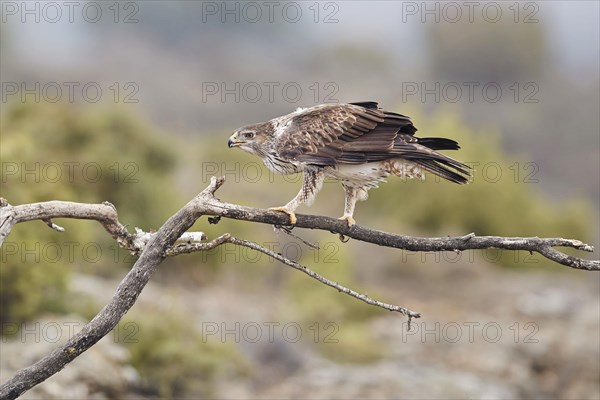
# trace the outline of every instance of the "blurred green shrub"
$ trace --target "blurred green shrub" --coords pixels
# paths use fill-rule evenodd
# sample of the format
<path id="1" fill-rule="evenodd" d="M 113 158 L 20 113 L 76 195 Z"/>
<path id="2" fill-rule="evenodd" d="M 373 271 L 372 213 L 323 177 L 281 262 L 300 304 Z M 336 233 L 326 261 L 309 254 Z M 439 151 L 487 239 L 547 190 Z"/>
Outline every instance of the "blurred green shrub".
<path id="1" fill-rule="evenodd" d="M 385 353 L 369 330 L 367 321 L 373 317 L 383 315 L 387 311 L 369 305 L 329 287 L 319 283 L 299 272 L 287 274 L 287 279 L 285 283 L 285 291 L 288 295 L 290 305 L 304 326 L 308 326 L 314 334 L 305 337 L 315 344 L 318 351 L 324 356 L 336 362 L 357 363 L 372 362 L 383 357 Z M 361 284 L 357 276 L 357 267 L 350 251 L 344 250 L 344 246 L 340 245 L 339 250 L 330 260 L 334 262 L 312 267 L 330 279 L 361 293 L 367 293 L 371 296 L 378 297 L 377 291 L 373 288 Z M 311 265 L 310 257 L 305 257 L 302 261 L 306 265 Z"/>
<path id="2" fill-rule="evenodd" d="M 218 376 L 244 376 L 250 373 L 249 364 L 232 344 L 202 340 L 202 335 L 193 326 L 187 316 L 168 313 L 152 314 L 135 312 L 116 327 L 115 337 L 130 350 L 132 365 L 140 373 L 143 390 L 161 398 L 209 398 L 214 395 L 213 385 Z"/>
<path id="3" fill-rule="evenodd" d="M 117 207 L 122 223 L 147 229 L 156 228 L 182 203 L 172 179 L 178 161 L 169 142 L 127 111 L 111 106 L 80 107 L 70 104 L 25 104 L 9 104 L 2 112 L 2 143 L 0 154 L 2 160 L 1 195 L 14 205 L 41 201 L 58 200 L 95 203 L 109 201 Z M 16 225 L 0 251 L 2 263 L 0 270 L 0 322 L 20 323 L 44 311 L 59 312 L 63 307 L 62 301 L 71 270 L 78 265 L 99 267 L 95 270 L 104 274 L 122 265 L 131 265 L 131 260 L 117 250 L 114 242 L 96 222 L 58 220 L 58 224 L 66 228 L 65 232 L 59 233 L 44 226 L 42 221 Z"/>

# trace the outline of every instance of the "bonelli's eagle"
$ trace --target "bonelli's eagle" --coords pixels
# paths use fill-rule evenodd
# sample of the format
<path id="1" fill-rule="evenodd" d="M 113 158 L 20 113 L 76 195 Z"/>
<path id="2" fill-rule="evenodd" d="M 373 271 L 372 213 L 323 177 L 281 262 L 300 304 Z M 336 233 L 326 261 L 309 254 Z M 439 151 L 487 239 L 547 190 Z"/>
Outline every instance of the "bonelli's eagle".
<path id="1" fill-rule="evenodd" d="M 340 181 L 345 191 L 345 204 L 343 218 L 350 227 L 355 223 L 353 216 L 356 200 L 366 200 L 368 190 L 376 187 L 391 174 L 404 178 L 425 178 L 425 171 L 459 184 L 466 184 L 470 177 L 470 167 L 443 154 L 437 150 L 456 150 L 460 148 L 456 141 L 445 138 L 419 138 L 415 136 L 416 129 L 409 117 L 380 109 L 375 101 L 345 104 L 325 104 L 302 109 L 266 122 L 249 125 L 237 129 L 229 139 L 228 147 L 236 147 L 261 157 L 265 165 L 272 171 L 283 174 L 304 173 L 303 184 L 298 194 L 284 206 L 270 209 L 287 213 L 292 225 L 296 223 L 295 211 L 300 204 L 305 203 L 310 205 L 321 188 L 326 177 Z"/>

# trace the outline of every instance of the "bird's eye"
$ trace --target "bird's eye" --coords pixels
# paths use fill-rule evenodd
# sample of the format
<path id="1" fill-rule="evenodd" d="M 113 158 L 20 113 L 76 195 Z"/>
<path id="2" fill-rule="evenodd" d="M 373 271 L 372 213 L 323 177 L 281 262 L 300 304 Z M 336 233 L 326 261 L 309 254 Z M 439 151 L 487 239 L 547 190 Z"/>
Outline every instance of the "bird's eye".
<path id="1" fill-rule="evenodd" d="M 255 137 L 255 133 L 253 132 L 244 132 L 243 135 L 244 138 L 247 139 L 253 139 Z"/>

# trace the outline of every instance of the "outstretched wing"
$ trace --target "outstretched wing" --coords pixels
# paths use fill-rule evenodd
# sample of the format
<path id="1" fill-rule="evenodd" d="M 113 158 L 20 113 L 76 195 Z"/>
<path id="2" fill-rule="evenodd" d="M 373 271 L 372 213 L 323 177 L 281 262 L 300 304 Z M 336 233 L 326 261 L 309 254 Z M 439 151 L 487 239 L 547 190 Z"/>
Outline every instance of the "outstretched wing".
<path id="1" fill-rule="evenodd" d="M 378 109 L 376 102 L 356 103 L 318 106 L 293 114 L 283 127 L 276 140 L 275 148 L 281 158 L 319 166 L 331 166 L 339 164 L 360 164 L 391 159 L 406 159 L 437 175 L 458 183 L 464 183 L 468 180 L 463 175 L 469 176 L 469 167 L 453 159 L 435 151 L 439 149 L 459 149 L 458 144 L 453 140 L 441 138 L 418 138 L 413 135 L 417 130 L 407 116 Z"/>

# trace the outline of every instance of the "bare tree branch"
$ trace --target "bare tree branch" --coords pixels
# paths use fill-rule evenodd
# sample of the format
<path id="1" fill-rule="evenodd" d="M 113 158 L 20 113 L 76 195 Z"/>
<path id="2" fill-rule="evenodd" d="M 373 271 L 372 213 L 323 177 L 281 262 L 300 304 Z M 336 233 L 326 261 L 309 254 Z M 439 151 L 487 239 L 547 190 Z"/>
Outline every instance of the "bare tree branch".
<path id="1" fill-rule="evenodd" d="M 552 247 L 568 247 L 593 253 L 593 247 L 578 240 L 558 238 L 481 236 L 477 236 L 473 233 L 464 236 L 429 238 L 400 235 L 367 228 L 357 225 L 350 227 L 342 220 L 321 216 L 296 214 L 297 220 L 295 227 L 324 230 L 358 240 L 375 244 L 382 246 L 396 248 L 410 251 L 427 252 L 452 251 L 457 252 L 467 250 L 492 248 L 536 252 L 553 261 L 572 268 L 593 271 L 600 271 L 600 261 L 584 259 L 567 255 L 556 250 Z M 209 214 L 240 220 L 283 226 L 289 223 L 289 217 L 283 213 L 231 204 L 213 197 L 205 204 Z"/>
<path id="2" fill-rule="evenodd" d="M 344 221 L 328 217 L 297 214 L 297 223 L 294 227 L 324 230 L 362 241 L 403 250 L 425 252 L 450 251 L 457 252 L 467 250 L 492 248 L 536 252 L 557 263 L 577 269 L 590 270 L 600 270 L 600 262 L 596 260 L 589 260 L 567 255 L 556 250 L 552 247 L 569 247 L 593 253 L 593 247 L 578 240 L 559 238 L 477 236 L 473 233 L 464 236 L 431 238 L 405 236 L 371 229 L 356 225 L 349 228 Z M 130 234 L 118 221 L 116 211 L 113 205 L 106 202 L 100 205 L 83 204 L 67 202 L 52 201 L 12 207 L 12 212 L 4 216 L 6 207 L 0 208 L 0 245 L 14 223 L 37 219 L 66 218 L 93 219 L 99 221 L 118 243 L 138 255 L 142 249 L 134 244 L 135 236 Z M 282 213 L 223 202 L 214 197 L 214 191 L 204 199 L 204 214 L 280 226 L 284 226 L 289 223 L 289 217 Z M 108 214 L 101 214 L 109 207 Z"/>
<path id="3" fill-rule="evenodd" d="M 83 219 L 95 220 L 102 224 L 105 229 L 118 243 L 124 247 L 133 249 L 133 237 L 122 224 L 118 221 L 116 208 L 108 201 L 101 204 L 87 204 L 62 201 L 52 201 L 12 206 L 4 199 L 0 197 L 0 246 L 8 235 L 15 224 L 35 220 L 42 220 L 53 229 L 60 231 L 65 230 L 54 223 L 50 219 L 60 218 Z"/>
<path id="4" fill-rule="evenodd" d="M 15 376 L 0 386 L 0 399 L 13 399 L 56 373 L 110 332 L 133 305 L 154 272 L 166 257 L 196 251 L 205 251 L 226 243 L 252 248 L 278 260 L 287 265 L 301 271 L 320 282 L 365 302 L 392 311 L 400 312 L 410 318 L 417 318 L 421 315 L 406 308 L 381 302 L 347 288 L 320 275 L 300 264 L 250 241 L 238 239 L 227 233 L 205 243 L 190 243 L 205 239 L 203 233 L 186 232 L 203 214 L 282 226 L 288 222 L 288 216 L 280 213 L 222 202 L 213 195 L 224 182 L 224 178 L 213 178 L 209 186 L 174 215 L 155 233 L 137 232 L 131 235 L 118 220 L 115 207 L 111 203 L 95 204 L 86 204 L 58 201 L 11 206 L 5 199 L 0 198 L 0 245 L 16 223 L 42 219 L 51 229 L 62 231 L 61 227 L 53 223 L 51 219 L 62 218 L 89 219 L 98 221 L 117 242 L 121 246 L 140 256 L 118 287 L 112 299 L 81 331 L 41 360 L 30 366 L 17 372 Z M 484 236 L 478 237 L 473 234 L 459 237 L 423 238 L 398 235 L 370 229 L 355 225 L 350 228 L 342 221 L 326 217 L 306 215 L 297 215 L 297 227 L 324 230 L 359 240 L 384 246 L 414 251 L 461 251 L 471 249 L 497 248 L 501 249 L 534 251 L 553 261 L 573 268 L 600 271 L 600 262 L 573 257 L 560 252 L 553 248 L 558 246 L 569 247 L 585 251 L 593 251 L 592 247 L 577 240 L 557 238 L 531 238 Z M 213 218 L 210 223 L 217 223 L 219 218 Z"/>

